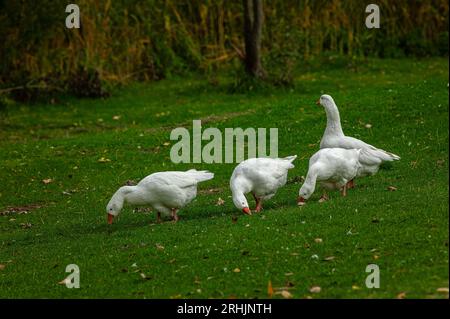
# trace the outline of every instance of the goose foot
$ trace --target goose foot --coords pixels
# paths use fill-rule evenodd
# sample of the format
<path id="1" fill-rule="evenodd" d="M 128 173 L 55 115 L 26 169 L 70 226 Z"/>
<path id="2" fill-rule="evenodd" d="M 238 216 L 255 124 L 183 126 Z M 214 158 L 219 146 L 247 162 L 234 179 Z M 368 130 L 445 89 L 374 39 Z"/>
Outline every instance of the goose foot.
<path id="1" fill-rule="evenodd" d="M 329 198 L 327 194 L 325 193 L 324 192 L 318 201 L 320 203 L 322 203 L 329 200 Z"/>
<path id="2" fill-rule="evenodd" d="M 175 223 L 179 220 L 179 216 L 177 214 L 177 209 L 172 209 L 172 218 Z"/>

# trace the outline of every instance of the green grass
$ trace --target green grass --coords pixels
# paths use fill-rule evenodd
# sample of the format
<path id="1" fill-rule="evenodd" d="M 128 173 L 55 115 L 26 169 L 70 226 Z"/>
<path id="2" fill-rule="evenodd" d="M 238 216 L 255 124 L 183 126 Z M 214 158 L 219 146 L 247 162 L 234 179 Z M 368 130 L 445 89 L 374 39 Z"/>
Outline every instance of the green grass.
<path id="1" fill-rule="evenodd" d="M 218 86 L 210 86 L 200 77 L 181 78 L 148 84 L 137 84 L 117 91 L 107 100 L 78 100 L 65 97 L 53 104 L 10 107 L 0 112 L 0 213 L 11 207 L 38 205 L 27 214 L 11 212 L 0 217 L 0 292 L 0 298 L 44 297 L 49 298 L 229 298 L 267 298 L 268 281 L 276 288 L 288 285 L 294 298 L 394 298 L 403 291 L 407 298 L 449 298 L 435 289 L 448 286 L 448 61 L 444 59 L 421 60 L 370 60 L 356 72 L 344 68 L 322 69 L 301 74 L 296 77 L 297 89 L 260 90 L 249 94 L 229 94 L 226 88 L 231 79 L 221 78 Z M 290 181 L 266 206 L 261 214 L 246 217 L 232 206 L 228 183 L 234 164 L 173 164 L 169 158 L 169 135 L 172 128 L 185 125 L 190 131 L 193 119 L 203 119 L 203 127 L 279 127 L 279 156 L 298 154 L 296 166 L 289 174 Z M 299 209 L 295 204 L 299 186 L 296 177 L 306 175 L 308 159 L 317 149 L 325 126 L 325 111 L 313 104 L 322 93 L 332 94 L 340 108 L 344 132 L 399 155 L 403 158 L 371 177 L 357 180 L 357 185 L 345 199 L 332 192 L 330 202 L 317 204 L 320 192 L 316 192 L 305 207 Z M 169 221 L 155 225 L 155 214 L 134 212 L 127 207 L 111 227 L 106 224 L 105 206 L 113 192 L 128 180 L 138 180 L 152 172 L 166 170 L 184 170 L 189 168 L 207 169 L 215 173 L 215 179 L 201 184 L 198 198 L 179 213 L 181 220 L 175 224 Z M 72 263 L 78 264 L 81 272 L 81 289 L 69 289 L 57 283 L 66 277 L 65 266 Z M 379 265 L 381 273 L 381 286 L 378 290 L 365 288 L 366 266 L 372 263 Z M 320 286 L 323 290 L 316 295 L 309 292 L 310 286 Z M 223 206 L 215 206 L 219 196 L 226 201 Z M 105 163 L 97 162 L 102 157 L 112 160 Z M 398 191 L 387 191 L 388 186 L 395 186 Z M 53 182 L 45 185 L 42 180 L 51 178 Z"/>

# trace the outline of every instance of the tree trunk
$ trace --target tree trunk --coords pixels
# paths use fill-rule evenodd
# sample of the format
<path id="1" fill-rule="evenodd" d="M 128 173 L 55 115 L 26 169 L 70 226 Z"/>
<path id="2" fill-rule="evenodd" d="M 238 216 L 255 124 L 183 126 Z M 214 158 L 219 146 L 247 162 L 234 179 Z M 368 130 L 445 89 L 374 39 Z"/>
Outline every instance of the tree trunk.
<path id="1" fill-rule="evenodd" d="M 244 26 L 245 48 L 245 67 L 248 74 L 258 78 L 265 78 L 266 73 L 261 64 L 261 58 L 260 54 L 261 44 L 261 37 L 263 22 L 263 11 L 262 0 L 243 0 L 244 8 Z"/>

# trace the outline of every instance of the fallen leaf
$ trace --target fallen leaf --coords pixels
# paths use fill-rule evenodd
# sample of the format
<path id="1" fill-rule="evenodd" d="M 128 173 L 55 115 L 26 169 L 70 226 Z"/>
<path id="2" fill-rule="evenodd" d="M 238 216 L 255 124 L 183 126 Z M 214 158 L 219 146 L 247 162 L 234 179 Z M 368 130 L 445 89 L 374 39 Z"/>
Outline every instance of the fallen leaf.
<path id="1" fill-rule="evenodd" d="M 127 180 L 124 185 L 129 186 L 135 186 L 137 183 L 133 180 Z"/>
<path id="2" fill-rule="evenodd" d="M 313 240 L 317 243 L 321 243 L 324 241 L 320 238 L 316 238 Z"/>
<path id="3" fill-rule="evenodd" d="M 41 181 L 45 184 L 48 184 L 53 182 L 53 179 L 49 178 L 48 179 L 44 179 Z"/>
<path id="4" fill-rule="evenodd" d="M 165 248 L 165 247 L 157 243 L 156 245 L 155 245 L 158 250 L 164 250 Z"/>
<path id="5" fill-rule="evenodd" d="M 406 293 L 404 292 L 399 293 L 396 297 L 396 299 L 404 299 L 406 297 Z"/>
<path id="6" fill-rule="evenodd" d="M 267 295 L 270 297 L 268 298 L 272 298 L 273 294 L 272 280 L 271 282 L 269 279 L 269 283 L 267 285 Z"/>
<path id="7" fill-rule="evenodd" d="M 288 299 L 292 298 L 293 297 L 291 293 L 290 292 L 286 290 L 282 290 L 281 293 L 282 297 Z"/>
<path id="8" fill-rule="evenodd" d="M 321 291 L 321 287 L 317 286 L 312 286 L 314 287 L 311 287 L 309 291 L 312 293 L 320 293 Z"/>
<path id="9" fill-rule="evenodd" d="M 171 144 L 169 142 L 165 142 L 164 141 L 163 146 L 168 146 Z"/>
<path id="10" fill-rule="evenodd" d="M 447 287 L 440 287 L 442 288 L 437 288 L 437 290 L 435 291 L 442 293 L 449 293 L 449 288 Z"/>
<path id="11" fill-rule="evenodd" d="M 19 225 L 23 228 L 21 229 L 28 229 L 32 227 L 32 224 L 30 223 L 22 223 Z"/>
<path id="12" fill-rule="evenodd" d="M 368 129 L 372 128 L 372 125 L 369 123 L 368 123 L 364 126 Z"/>
<path id="13" fill-rule="evenodd" d="M 216 203 L 216 206 L 220 206 L 224 205 L 225 201 L 221 198 L 219 197 Z"/>
<path id="14" fill-rule="evenodd" d="M 360 287 L 356 285 L 352 285 L 352 289 L 355 290 L 360 290 L 361 288 Z"/>
<path id="15" fill-rule="evenodd" d="M 99 160 L 98 158 L 98 162 L 101 163 L 111 162 L 111 160 L 107 158 L 103 157 L 102 156 Z"/>
<path id="16" fill-rule="evenodd" d="M 381 257 L 378 255 L 374 255 L 373 258 L 375 260 L 379 259 Z"/>
<path id="17" fill-rule="evenodd" d="M 325 261 L 331 261 L 335 259 L 335 256 L 327 256 L 329 257 L 325 257 L 324 260 Z"/>
<path id="18" fill-rule="evenodd" d="M 114 120 L 119 120 L 121 117 L 122 116 L 116 115 L 111 118 Z"/>
<path id="19" fill-rule="evenodd" d="M 238 273 L 242 271 L 238 268 L 236 268 L 232 271 L 236 273 Z"/>
<path id="20" fill-rule="evenodd" d="M 286 273 L 285 272 L 285 276 L 291 276 L 295 274 L 291 272 L 290 272 Z"/>
<path id="21" fill-rule="evenodd" d="M 6 267 L 6 265 L 2 264 L 0 264 L 0 270 L 4 270 Z"/>
<path id="22" fill-rule="evenodd" d="M 398 189 L 394 186 L 389 186 L 387 189 L 390 191 L 395 191 Z"/>
<path id="23" fill-rule="evenodd" d="M 151 278 L 148 278 L 145 274 L 141 272 L 140 275 L 142 279 L 146 279 L 146 280 Z"/>

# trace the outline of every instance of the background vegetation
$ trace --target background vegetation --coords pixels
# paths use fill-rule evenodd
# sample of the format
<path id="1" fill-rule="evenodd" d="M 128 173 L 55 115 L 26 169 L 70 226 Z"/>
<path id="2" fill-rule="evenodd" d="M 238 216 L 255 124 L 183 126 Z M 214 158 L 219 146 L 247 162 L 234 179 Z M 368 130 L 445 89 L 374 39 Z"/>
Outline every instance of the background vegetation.
<path id="1" fill-rule="evenodd" d="M 168 0 L 83 0 L 77 1 L 81 12 L 81 29 L 66 29 L 65 24 L 65 8 L 69 1 L 25 1 L 0 1 L 0 27 L 2 38 L 0 45 L 0 89 L 16 87 L 27 85 L 30 89 L 24 94 L 23 90 L 13 90 L 16 98 L 24 100 L 32 99 L 38 92 L 31 88 L 44 86 L 49 90 L 70 90 L 77 95 L 92 96 L 102 96 L 106 94 L 101 85 L 123 83 L 133 80 L 150 81 L 196 70 L 214 76 L 216 70 L 234 70 L 241 65 L 240 60 L 244 54 L 243 35 L 243 9 L 241 1 L 205 0 L 182 1 Z M 397 1 L 381 0 L 376 2 L 380 7 L 382 29 L 370 30 L 365 27 L 365 2 L 357 0 L 340 1 L 336 0 L 295 1 L 276 0 L 264 2 L 265 22 L 262 41 L 263 58 L 269 72 L 281 81 L 289 82 L 292 70 L 299 66 L 306 66 L 314 57 L 335 54 L 352 58 L 371 56 L 388 57 L 448 55 L 448 2 L 444 0 L 401 0 Z"/>

